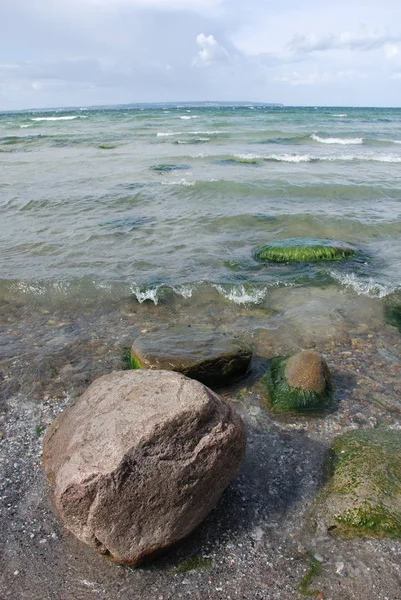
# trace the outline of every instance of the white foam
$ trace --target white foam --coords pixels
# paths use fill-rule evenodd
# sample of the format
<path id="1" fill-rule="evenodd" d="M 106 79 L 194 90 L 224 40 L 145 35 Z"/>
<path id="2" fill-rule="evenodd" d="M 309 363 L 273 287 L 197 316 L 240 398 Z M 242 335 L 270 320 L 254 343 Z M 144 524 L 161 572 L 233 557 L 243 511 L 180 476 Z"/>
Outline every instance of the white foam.
<path id="1" fill-rule="evenodd" d="M 191 115 L 193 116 L 179 116 L 179 118 L 183 120 L 187 120 L 191 119 L 200 118 L 196 115 Z"/>
<path id="2" fill-rule="evenodd" d="M 281 155 L 274 154 L 268 155 L 264 157 L 267 160 L 271 160 L 279 162 L 300 163 L 305 162 L 309 162 L 317 159 L 308 154 L 304 155 L 284 154 Z"/>
<path id="3" fill-rule="evenodd" d="M 193 182 L 189 181 L 184 178 L 180 179 L 182 180 L 168 181 L 162 181 L 162 185 L 181 185 L 185 187 L 191 187 L 195 186 L 195 182 Z"/>
<path id="4" fill-rule="evenodd" d="M 401 156 L 380 154 L 343 154 L 323 156 L 319 156 L 307 154 L 272 154 L 264 156 L 264 160 L 268 160 L 280 162 L 298 163 L 316 161 L 326 161 L 330 162 L 339 161 L 353 161 L 355 160 L 372 162 L 401 163 Z M 258 158 L 256 154 L 254 158 Z"/>
<path id="5" fill-rule="evenodd" d="M 156 306 L 159 302 L 158 293 L 159 286 L 141 291 L 139 287 L 135 285 L 130 286 L 130 290 L 135 296 L 140 304 L 147 300 L 151 300 Z"/>
<path id="6" fill-rule="evenodd" d="M 218 131 L 214 130 L 215 131 L 188 131 L 182 132 L 184 131 L 174 132 L 157 132 L 157 137 L 165 137 L 183 135 L 213 135 L 221 133 L 222 132 Z"/>
<path id="7" fill-rule="evenodd" d="M 363 138 L 335 138 L 331 137 L 327 138 L 323 138 L 313 133 L 310 137 L 315 141 L 326 144 L 331 144 L 350 145 L 363 144 Z"/>
<path id="8" fill-rule="evenodd" d="M 220 285 L 214 284 L 213 286 L 222 296 L 236 304 L 257 304 L 261 302 L 265 297 L 267 293 L 267 288 L 256 288 L 251 290 L 247 290 L 244 285 L 233 286 L 231 289 L 226 289 Z"/>
<path id="9" fill-rule="evenodd" d="M 354 273 L 348 274 L 339 273 L 331 270 L 330 274 L 334 279 L 340 283 L 347 289 L 351 289 L 359 295 L 371 297 L 383 298 L 395 291 L 396 286 L 388 283 L 386 284 L 376 281 L 371 277 L 367 280 L 356 276 Z"/>
<path id="10" fill-rule="evenodd" d="M 339 113 L 341 114 L 333 114 L 330 116 L 335 117 L 343 118 L 348 116 L 348 115 L 344 113 Z"/>
<path id="11" fill-rule="evenodd" d="M 21 127 L 19 128 L 27 128 L 33 126 L 28 124 L 23 124 L 19 126 Z"/>
<path id="12" fill-rule="evenodd" d="M 32 121 L 62 121 L 73 120 L 79 118 L 85 118 L 87 117 L 79 116 L 63 116 L 57 117 L 51 116 L 53 117 L 39 117 L 31 118 Z"/>
<path id="13" fill-rule="evenodd" d="M 183 286 L 173 287 L 173 290 L 176 294 L 181 296 L 187 299 L 192 297 L 194 289 L 191 286 L 187 285 L 181 285 Z"/>

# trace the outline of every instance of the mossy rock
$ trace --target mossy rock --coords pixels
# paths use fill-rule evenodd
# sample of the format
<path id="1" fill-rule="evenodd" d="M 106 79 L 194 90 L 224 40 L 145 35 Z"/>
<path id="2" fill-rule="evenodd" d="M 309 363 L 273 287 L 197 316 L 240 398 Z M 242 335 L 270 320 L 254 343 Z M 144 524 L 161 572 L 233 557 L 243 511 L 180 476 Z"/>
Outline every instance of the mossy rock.
<path id="1" fill-rule="evenodd" d="M 275 410 L 286 412 L 316 412 L 328 408 L 333 388 L 330 372 L 325 361 L 317 352 L 305 351 L 292 356 L 276 357 L 271 360 L 269 369 L 266 376 L 267 392 L 267 403 Z"/>
<path id="2" fill-rule="evenodd" d="M 290 239 L 277 240 L 258 247 L 253 250 L 253 256 L 256 260 L 264 262 L 304 262 L 327 261 L 337 261 L 351 258 L 358 253 L 357 248 L 345 242 L 327 239 L 313 238 L 288 238 Z"/>
<path id="3" fill-rule="evenodd" d="M 401 538 L 401 432 L 392 430 L 367 430 L 348 433 L 336 439 L 331 449 L 328 460 L 329 480 L 317 499 L 315 509 L 315 520 L 333 535 L 348 538 L 362 537 L 371 538 Z"/>
<path id="4" fill-rule="evenodd" d="M 211 387 L 229 384 L 247 373 L 252 356 L 252 352 L 248 345 L 240 340 L 223 335 L 207 328 L 189 326 L 172 326 L 165 329 L 149 332 L 136 339 L 133 344 L 130 358 L 131 368 L 160 369 L 178 371 Z"/>

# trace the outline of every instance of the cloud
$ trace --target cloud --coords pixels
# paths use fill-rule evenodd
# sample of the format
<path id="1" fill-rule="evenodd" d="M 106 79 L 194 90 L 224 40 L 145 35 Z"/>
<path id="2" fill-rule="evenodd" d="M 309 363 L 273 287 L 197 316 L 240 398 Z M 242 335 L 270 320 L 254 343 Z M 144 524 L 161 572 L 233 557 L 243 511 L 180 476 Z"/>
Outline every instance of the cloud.
<path id="1" fill-rule="evenodd" d="M 361 51 L 373 51 L 381 48 L 388 44 L 401 41 L 401 35 L 396 36 L 365 32 L 357 33 L 349 32 L 345 32 L 338 35 L 330 34 L 323 36 L 318 36 L 314 34 L 303 34 L 294 36 L 288 45 L 290 51 L 299 54 L 306 54 L 308 53 L 342 49 Z"/>
<path id="2" fill-rule="evenodd" d="M 206 36 L 201 32 L 196 38 L 196 42 L 200 49 L 197 55 L 193 61 L 193 64 L 197 66 L 209 66 L 215 64 L 224 64 L 229 63 L 231 59 L 229 54 L 226 49 L 217 42 L 213 35 Z"/>
<path id="3" fill-rule="evenodd" d="M 331 71 L 321 71 L 316 67 L 312 71 L 306 72 L 293 71 L 274 78 L 274 81 L 286 83 L 292 86 L 317 85 L 327 85 L 342 80 L 353 81 L 357 79 L 367 79 L 367 74 L 363 72 L 351 69 L 347 70 L 340 70 L 335 72 Z"/>

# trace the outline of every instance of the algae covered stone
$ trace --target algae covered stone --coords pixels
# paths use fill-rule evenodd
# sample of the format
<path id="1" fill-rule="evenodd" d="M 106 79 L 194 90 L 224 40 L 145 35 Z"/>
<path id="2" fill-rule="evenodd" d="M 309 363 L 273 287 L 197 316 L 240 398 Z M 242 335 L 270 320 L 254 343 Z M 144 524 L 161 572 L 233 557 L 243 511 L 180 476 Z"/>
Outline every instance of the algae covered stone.
<path id="1" fill-rule="evenodd" d="M 313 351 L 304 351 L 292 356 L 276 357 L 271 360 L 270 366 L 267 377 L 268 402 L 273 409 L 281 411 L 297 412 L 322 410 L 328 406 L 332 390 L 332 382 L 330 372 L 326 362 L 321 355 Z"/>
<path id="2" fill-rule="evenodd" d="M 208 328 L 181 326 L 173 326 L 146 333 L 135 340 L 131 350 L 131 368 L 162 369 L 180 372 L 209 386 L 215 386 L 227 384 L 239 377 L 245 375 L 249 367 L 252 352 L 248 345 L 240 340 L 216 332 Z"/>
<path id="3" fill-rule="evenodd" d="M 65 525 L 82 541 L 113 560 L 128 565 L 136 565 L 146 556 L 176 543 L 194 530 L 214 507 L 226 487 L 238 472 L 245 447 L 245 431 L 241 419 L 221 397 L 200 383 L 171 371 L 130 370 L 110 373 L 96 380 L 83 395 L 58 416 L 47 432 L 44 442 L 43 465 L 54 491 L 54 504 Z"/>
<path id="4" fill-rule="evenodd" d="M 351 258 L 358 253 L 358 249 L 348 243 L 340 241 L 322 238 L 287 238 L 289 239 L 276 240 L 258 247 L 253 250 L 253 256 L 256 260 L 264 262 L 303 262 L 326 261 L 336 261 Z"/>
<path id="5" fill-rule="evenodd" d="M 401 538 L 401 432 L 393 430 L 367 430 L 348 433 L 336 439 L 332 447 L 328 460 L 329 480 L 317 499 L 315 510 L 315 519 L 318 527 L 341 537 L 356 537 L 379 538 L 384 537 Z"/>

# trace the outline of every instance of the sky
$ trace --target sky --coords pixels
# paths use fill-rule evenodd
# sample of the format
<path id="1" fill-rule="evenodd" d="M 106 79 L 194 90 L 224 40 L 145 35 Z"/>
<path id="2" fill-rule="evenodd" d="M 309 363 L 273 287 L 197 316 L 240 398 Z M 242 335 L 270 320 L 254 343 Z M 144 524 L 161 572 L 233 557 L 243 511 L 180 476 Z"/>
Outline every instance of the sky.
<path id="1" fill-rule="evenodd" d="M 0 0 L 0 110 L 152 102 L 199 101 L 246 101 L 318 106 L 401 106 L 401 4 L 400 0 L 220 0 Z"/>

